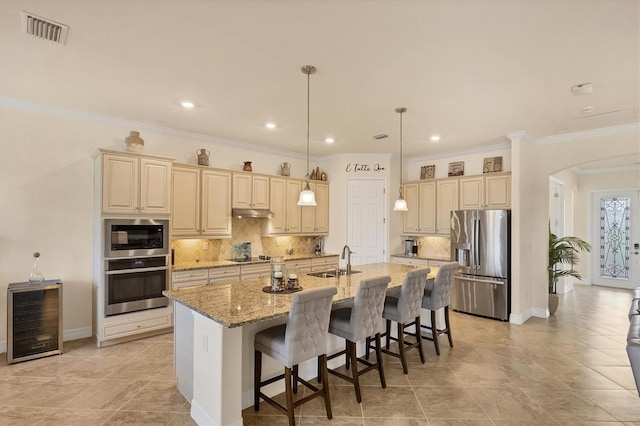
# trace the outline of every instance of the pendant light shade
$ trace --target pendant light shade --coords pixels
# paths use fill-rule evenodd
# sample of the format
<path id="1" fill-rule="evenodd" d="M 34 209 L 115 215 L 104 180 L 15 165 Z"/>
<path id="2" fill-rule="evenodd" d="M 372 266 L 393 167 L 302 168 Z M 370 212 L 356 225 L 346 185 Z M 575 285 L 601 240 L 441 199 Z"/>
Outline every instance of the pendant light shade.
<path id="1" fill-rule="evenodd" d="M 297 205 L 300 206 L 316 206 L 315 194 L 311 189 L 309 183 L 310 178 L 309 169 L 309 153 L 310 137 L 309 128 L 310 116 L 309 109 L 310 99 L 310 75 L 316 73 L 316 68 L 310 65 L 306 65 L 301 68 L 303 73 L 307 75 L 307 172 L 305 176 L 305 186 L 300 195 Z"/>
<path id="2" fill-rule="evenodd" d="M 403 174 L 402 173 L 402 162 L 403 164 L 402 147 L 403 136 L 402 129 L 403 131 L 402 120 L 402 114 L 408 110 L 404 107 L 400 107 L 395 109 L 396 112 L 400 114 L 400 177 L 399 198 L 395 201 L 393 211 L 408 211 L 408 207 L 406 201 L 403 196 L 402 181 Z"/>

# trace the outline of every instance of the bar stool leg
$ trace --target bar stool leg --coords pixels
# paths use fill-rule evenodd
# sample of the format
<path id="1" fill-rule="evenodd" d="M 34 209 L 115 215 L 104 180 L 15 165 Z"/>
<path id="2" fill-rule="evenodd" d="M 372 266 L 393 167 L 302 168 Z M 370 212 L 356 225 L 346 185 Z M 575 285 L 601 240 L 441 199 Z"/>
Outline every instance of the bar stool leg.
<path id="1" fill-rule="evenodd" d="M 295 426 L 294 411 L 293 395 L 292 388 L 292 371 L 289 367 L 285 367 L 285 386 L 286 398 L 287 414 L 289 421 L 289 426 Z"/>
<path id="2" fill-rule="evenodd" d="M 404 337 L 404 324 L 400 323 L 397 323 L 397 331 L 398 337 L 399 353 L 404 373 L 404 374 L 408 374 L 408 370 L 406 358 L 405 354 Z"/>
<path id="3" fill-rule="evenodd" d="M 436 312 L 432 310 L 431 313 L 431 325 L 432 335 L 436 352 L 439 357 L 440 354 L 438 339 L 438 331 L 436 323 Z"/>
<path id="4" fill-rule="evenodd" d="M 318 363 L 321 367 L 322 375 L 323 378 L 322 383 L 322 388 L 324 396 L 325 406 L 326 411 L 328 419 L 332 419 L 332 412 L 329 391 L 328 375 L 327 362 L 327 355 L 325 354 L 318 357 Z"/>
<path id="5" fill-rule="evenodd" d="M 386 320 L 386 333 L 385 331 L 386 339 L 386 349 L 388 350 L 390 347 L 390 338 L 391 322 L 390 320 Z"/>
<path id="6" fill-rule="evenodd" d="M 376 360 L 382 389 L 386 388 L 386 383 L 383 366 L 382 355 L 381 344 L 382 340 L 379 332 L 375 335 L 376 349 L 375 347 L 376 355 Z"/>
<path id="7" fill-rule="evenodd" d="M 371 338 L 369 337 L 366 338 L 365 347 L 365 359 L 368 360 L 369 360 L 371 345 Z"/>
<path id="8" fill-rule="evenodd" d="M 424 365 L 425 361 L 425 358 L 423 350 L 422 341 L 422 339 L 420 335 L 421 325 L 420 320 L 420 316 L 419 316 L 415 318 L 415 324 L 416 336 L 417 344 L 421 361 Z"/>
<path id="9" fill-rule="evenodd" d="M 450 347 L 453 347 L 451 328 L 449 320 L 449 306 L 445 306 L 444 308 L 445 322 Z"/>
<path id="10" fill-rule="evenodd" d="M 351 361 L 349 349 L 349 343 L 351 343 L 347 340 L 345 340 L 345 367 L 348 371 L 350 368 Z"/>
<path id="11" fill-rule="evenodd" d="M 297 394 L 298 390 L 298 365 L 294 365 L 296 366 L 293 366 L 293 393 L 296 394 Z"/>
<path id="12" fill-rule="evenodd" d="M 262 354 L 260 351 L 254 350 L 254 410 L 259 412 L 260 395 L 259 397 L 260 390 L 262 358 Z"/>
<path id="13" fill-rule="evenodd" d="M 346 339 L 347 345 L 347 355 L 351 358 L 351 362 L 352 366 L 351 365 L 352 372 L 353 382 L 355 390 L 357 402 L 360 403 L 362 400 L 360 387 L 358 373 L 356 351 L 356 346 L 355 342 L 352 342 Z"/>

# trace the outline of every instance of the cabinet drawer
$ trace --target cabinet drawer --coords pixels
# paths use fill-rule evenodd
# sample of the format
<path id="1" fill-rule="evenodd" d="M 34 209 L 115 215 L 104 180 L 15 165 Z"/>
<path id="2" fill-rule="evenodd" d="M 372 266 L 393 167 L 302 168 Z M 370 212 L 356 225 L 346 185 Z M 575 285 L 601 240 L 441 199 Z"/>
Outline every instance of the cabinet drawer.
<path id="1" fill-rule="evenodd" d="M 429 265 L 429 261 L 425 259 L 421 259 L 403 258 L 391 256 L 390 259 L 391 263 L 400 264 L 418 267 L 426 267 Z"/>
<path id="2" fill-rule="evenodd" d="M 209 269 L 209 274 L 208 276 L 210 280 L 213 279 L 223 278 L 236 276 L 240 276 L 240 266 L 234 266 L 236 267 L 213 268 Z"/>
<path id="3" fill-rule="evenodd" d="M 241 278 L 245 279 L 264 278 L 269 276 L 271 267 L 269 263 L 264 264 L 260 264 L 246 265 L 241 266 Z"/>
<path id="4" fill-rule="evenodd" d="M 311 272 L 311 260 L 290 260 L 285 262 L 287 273 L 292 273 L 295 269 L 299 275 L 306 273 Z"/>
<path id="5" fill-rule="evenodd" d="M 200 269 L 198 270 L 188 270 L 176 272 L 172 272 L 172 280 L 175 284 L 176 282 L 189 281 L 203 280 L 206 282 L 208 278 L 208 269 Z"/>
<path id="6" fill-rule="evenodd" d="M 329 269 L 334 269 L 338 267 L 339 262 L 337 256 L 333 257 L 315 258 L 311 259 L 311 271 L 319 271 Z"/>
<path id="7" fill-rule="evenodd" d="M 106 339 L 111 338 L 149 331 L 170 326 L 170 315 L 164 315 L 164 316 L 142 320 L 111 325 L 103 327 L 103 337 Z"/>
<path id="8" fill-rule="evenodd" d="M 184 288 L 200 286 L 204 286 L 208 284 L 208 280 L 209 279 L 205 278 L 203 279 L 195 280 L 177 281 L 173 281 L 172 286 L 174 290 Z"/>

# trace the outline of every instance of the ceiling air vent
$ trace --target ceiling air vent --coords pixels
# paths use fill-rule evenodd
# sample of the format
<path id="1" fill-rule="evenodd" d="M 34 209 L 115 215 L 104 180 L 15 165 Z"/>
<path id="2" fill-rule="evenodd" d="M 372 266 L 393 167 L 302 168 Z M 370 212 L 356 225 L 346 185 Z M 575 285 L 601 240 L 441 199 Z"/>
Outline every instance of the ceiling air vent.
<path id="1" fill-rule="evenodd" d="M 39 38 L 51 41 L 56 43 L 65 44 L 69 27 L 65 25 L 37 16 L 28 12 L 22 11 L 22 29 L 24 33 Z"/>
<path id="2" fill-rule="evenodd" d="M 388 135 L 386 134 L 377 134 L 379 135 L 374 135 L 373 138 L 374 139 L 378 140 L 383 139 L 388 137 Z"/>

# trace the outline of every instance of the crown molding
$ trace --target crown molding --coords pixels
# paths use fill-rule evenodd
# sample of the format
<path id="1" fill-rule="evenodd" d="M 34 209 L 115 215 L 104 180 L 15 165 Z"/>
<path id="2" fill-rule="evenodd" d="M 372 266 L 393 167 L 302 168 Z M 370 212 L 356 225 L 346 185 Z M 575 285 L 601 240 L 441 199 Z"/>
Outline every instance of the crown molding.
<path id="1" fill-rule="evenodd" d="M 575 173 L 581 175 L 589 174 L 610 173 L 615 172 L 636 171 L 640 171 L 640 164 L 633 165 L 620 167 L 592 168 L 594 169 L 582 169 L 578 166 L 571 168 Z"/>
<path id="2" fill-rule="evenodd" d="M 566 142 L 571 141 L 621 134 L 636 133 L 640 132 L 640 122 L 635 122 L 615 126 L 593 129 L 582 131 L 548 136 L 536 138 L 533 144 L 536 145 L 542 145 Z"/>
<path id="3" fill-rule="evenodd" d="M 129 129 L 133 128 L 139 130 L 174 136 L 182 137 L 214 144 L 223 145 L 271 154 L 278 155 L 284 155 L 295 158 L 306 159 L 306 154 L 264 147 L 264 146 L 222 138 L 216 137 L 194 132 L 160 126 L 134 121 L 88 113 L 69 109 L 49 106 L 6 97 L 0 96 L 0 107 L 27 111 L 68 118 Z M 320 161 L 322 157 L 309 155 L 311 160 Z"/>
<path id="4" fill-rule="evenodd" d="M 501 150 L 511 150 L 511 143 L 505 143 L 503 144 L 498 144 L 458 151 L 454 151 L 442 154 L 429 156 L 418 157 L 414 157 L 408 160 L 404 160 L 408 163 L 422 162 L 427 161 L 463 155 L 467 155 L 487 152 Z"/>

